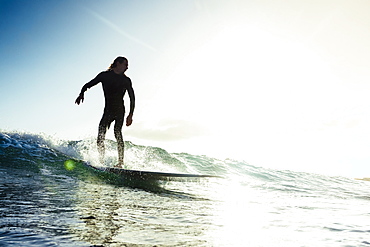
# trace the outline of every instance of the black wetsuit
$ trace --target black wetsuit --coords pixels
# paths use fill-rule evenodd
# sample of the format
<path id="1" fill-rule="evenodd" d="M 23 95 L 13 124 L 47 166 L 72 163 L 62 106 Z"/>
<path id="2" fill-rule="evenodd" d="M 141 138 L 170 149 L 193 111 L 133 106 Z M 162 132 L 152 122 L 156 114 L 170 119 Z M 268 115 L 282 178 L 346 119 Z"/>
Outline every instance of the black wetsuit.
<path id="1" fill-rule="evenodd" d="M 130 78 L 123 74 L 117 74 L 112 70 L 110 71 L 105 71 L 100 73 L 92 80 L 84 85 L 81 91 L 82 94 L 88 89 L 96 85 L 101 81 L 105 98 L 105 104 L 104 113 L 101 122 L 101 124 L 108 128 L 113 121 L 119 122 L 119 125 L 123 124 L 125 111 L 124 102 L 123 98 L 127 90 L 130 97 L 130 112 L 135 104 L 135 99 L 131 81 Z"/>

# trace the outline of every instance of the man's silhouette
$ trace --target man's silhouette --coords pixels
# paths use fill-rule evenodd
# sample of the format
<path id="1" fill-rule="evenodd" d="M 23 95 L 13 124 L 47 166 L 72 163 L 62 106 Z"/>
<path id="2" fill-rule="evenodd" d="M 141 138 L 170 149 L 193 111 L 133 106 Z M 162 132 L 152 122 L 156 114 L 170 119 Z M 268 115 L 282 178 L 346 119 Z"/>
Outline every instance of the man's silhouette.
<path id="1" fill-rule="evenodd" d="M 135 96 L 131 80 L 124 73 L 128 68 L 128 60 L 124 57 L 117 57 L 107 70 L 98 74 L 94 79 L 87 83 L 82 87 L 80 95 L 79 95 L 74 103 L 79 104 L 84 101 L 84 92 L 88 89 L 96 85 L 101 81 L 105 99 L 105 106 L 103 115 L 99 125 L 97 144 L 100 157 L 100 162 L 104 164 L 105 147 L 104 142 L 106 133 L 113 121 L 115 122 L 114 127 L 114 134 L 117 141 L 118 151 L 118 166 L 122 167 L 124 163 L 124 144 L 122 134 L 122 129 L 124 120 L 125 110 L 123 98 L 127 90 L 130 100 L 130 111 L 126 119 L 126 126 L 130 126 L 132 123 L 132 119 L 135 106 Z"/>

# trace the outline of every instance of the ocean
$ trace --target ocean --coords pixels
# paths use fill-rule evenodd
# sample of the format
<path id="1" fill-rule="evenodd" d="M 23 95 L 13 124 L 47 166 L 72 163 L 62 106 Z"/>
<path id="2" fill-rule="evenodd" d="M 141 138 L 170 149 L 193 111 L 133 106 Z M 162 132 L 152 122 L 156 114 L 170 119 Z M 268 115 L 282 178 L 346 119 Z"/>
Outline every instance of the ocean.
<path id="1" fill-rule="evenodd" d="M 370 182 L 351 178 L 257 167 L 243 161 L 230 159 L 223 160 L 201 155 L 194 155 L 186 153 L 169 153 L 164 149 L 125 142 L 126 168 L 139 170 L 217 175 L 222 178 L 205 178 L 193 180 L 169 181 L 158 181 L 154 184 L 127 184 L 124 179 L 102 177 L 80 164 L 78 160 L 85 160 L 95 164 L 98 157 L 94 138 L 77 141 L 63 140 L 40 134 L 0 132 L 0 246 L 254 246 L 344 246 L 370 246 Z M 116 163 L 116 141 L 107 141 L 107 166 Z"/>

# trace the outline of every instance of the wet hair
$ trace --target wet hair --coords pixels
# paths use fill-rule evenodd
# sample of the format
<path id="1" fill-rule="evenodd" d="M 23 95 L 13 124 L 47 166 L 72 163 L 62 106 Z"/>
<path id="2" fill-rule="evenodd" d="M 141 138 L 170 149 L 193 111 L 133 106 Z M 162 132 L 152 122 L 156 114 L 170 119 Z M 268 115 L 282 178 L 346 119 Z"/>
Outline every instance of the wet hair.
<path id="1" fill-rule="evenodd" d="M 117 65 L 118 62 L 121 63 L 124 61 L 128 61 L 127 58 L 119 56 L 119 57 L 116 58 L 113 62 L 108 69 L 108 71 L 110 71 L 114 69 Z"/>

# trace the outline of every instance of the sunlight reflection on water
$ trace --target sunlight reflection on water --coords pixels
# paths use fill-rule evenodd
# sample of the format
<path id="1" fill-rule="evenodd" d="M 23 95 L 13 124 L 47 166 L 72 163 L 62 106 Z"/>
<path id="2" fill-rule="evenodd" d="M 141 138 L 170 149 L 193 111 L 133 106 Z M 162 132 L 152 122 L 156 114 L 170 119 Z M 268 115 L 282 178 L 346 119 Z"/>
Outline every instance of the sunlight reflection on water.
<path id="1" fill-rule="evenodd" d="M 110 244 L 114 243 L 141 244 L 190 244 L 195 243 L 200 244 L 205 242 L 204 238 L 205 232 L 211 223 L 210 206 L 211 201 L 204 199 L 200 199 L 189 194 L 181 193 L 154 193 L 141 190 L 122 187 L 114 187 L 102 184 L 96 185 L 81 183 L 77 198 L 78 198 L 76 207 L 84 224 L 84 228 L 77 232 L 83 240 L 94 244 Z"/>

